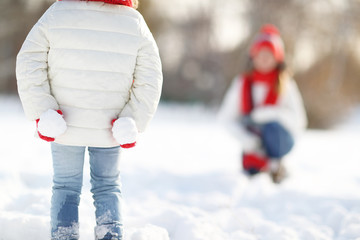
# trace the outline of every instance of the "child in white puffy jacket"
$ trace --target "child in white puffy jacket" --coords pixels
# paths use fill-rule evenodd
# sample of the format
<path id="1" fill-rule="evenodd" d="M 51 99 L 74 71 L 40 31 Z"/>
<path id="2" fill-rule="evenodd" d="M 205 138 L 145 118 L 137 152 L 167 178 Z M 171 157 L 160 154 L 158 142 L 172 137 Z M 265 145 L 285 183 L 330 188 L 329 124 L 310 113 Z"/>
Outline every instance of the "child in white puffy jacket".
<path id="1" fill-rule="evenodd" d="M 306 115 L 301 97 L 295 81 L 291 79 L 285 70 L 284 55 L 284 46 L 278 30 L 274 25 L 269 24 L 265 24 L 260 31 L 250 48 L 250 67 L 247 72 L 235 78 L 225 97 L 219 113 L 219 117 L 228 128 L 240 139 L 243 151 L 242 158 L 242 166 L 245 171 L 251 175 L 266 171 L 270 173 L 274 182 L 280 182 L 284 175 L 284 170 L 281 161 L 286 154 L 288 154 L 293 147 L 299 134 L 305 129 L 307 122 Z"/>
<path id="2" fill-rule="evenodd" d="M 96 218 L 95 239 L 122 239 L 121 193 L 119 175 L 119 148 L 129 148 L 135 146 L 138 133 L 144 131 L 155 112 L 160 98 L 162 83 L 162 70 L 158 49 L 151 33 L 140 13 L 136 10 L 137 0 L 59 0 L 50 7 L 30 31 L 18 55 L 16 69 L 19 93 L 27 119 L 36 121 L 38 135 L 41 139 L 51 142 L 54 174 L 53 179 L 53 193 L 51 205 L 51 239 L 79 239 L 78 211 L 82 182 L 84 155 L 87 147 L 90 157 L 91 179 Z"/>

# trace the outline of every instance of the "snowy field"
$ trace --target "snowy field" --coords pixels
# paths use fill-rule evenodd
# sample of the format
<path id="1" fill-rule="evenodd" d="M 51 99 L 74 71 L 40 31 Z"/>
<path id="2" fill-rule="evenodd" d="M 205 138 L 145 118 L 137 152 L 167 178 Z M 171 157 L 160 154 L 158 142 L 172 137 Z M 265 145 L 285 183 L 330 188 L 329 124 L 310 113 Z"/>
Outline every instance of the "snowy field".
<path id="1" fill-rule="evenodd" d="M 141 136 L 137 147 L 122 152 L 122 177 L 125 208 L 125 240 L 132 240 L 314 240 L 339 240 L 360 239 L 360 118 L 355 116 L 346 124 L 332 131 L 308 131 L 286 161 L 291 176 L 280 185 L 274 185 L 266 175 L 260 175 L 250 180 L 240 172 L 239 158 L 242 146 L 215 122 L 215 112 L 197 106 L 193 107 L 178 105 L 161 104 L 157 113 L 147 132 Z M 52 171 L 49 144 L 34 138 L 34 123 L 27 121 L 16 98 L 0 97 L 0 240 L 49 240 L 49 215 Z M 89 191 L 89 166 L 85 165 L 84 185 L 80 208 L 80 228 L 81 240 L 93 240 L 94 209 Z"/>

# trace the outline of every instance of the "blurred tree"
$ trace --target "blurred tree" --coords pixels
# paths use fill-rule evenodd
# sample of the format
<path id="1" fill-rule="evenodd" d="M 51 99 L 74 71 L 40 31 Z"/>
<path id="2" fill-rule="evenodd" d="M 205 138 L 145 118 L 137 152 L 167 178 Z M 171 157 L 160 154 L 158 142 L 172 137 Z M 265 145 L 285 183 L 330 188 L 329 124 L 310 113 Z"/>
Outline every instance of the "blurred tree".
<path id="1" fill-rule="evenodd" d="M 160 0 L 140 0 L 139 10 L 144 16 L 158 43 L 163 63 L 164 81 L 163 100 L 187 101 L 197 101 L 216 105 L 220 103 L 227 88 L 234 77 L 243 70 L 247 62 L 248 47 L 256 33 L 262 24 L 269 22 L 278 26 L 284 39 L 287 55 L 287 63 L 293 72 L 303 94 L 311 127 L 329 127 L 352 106 L 359 103 L 360 84 L 359 80 L 360 44 L 360 2 L 356 0 L 317 0 L 313 1 L 291 0 L 229 0 L 222 2 L 214 0 L 183 1 Z M 15 57 L 26 35 L 32 26 L 53 0 L 0 0 L 0 92 L 16 92 L 15 70 Z M 232 43 L 238 41 L 237 45 Z"/>
<path id="2" fill-rule="evenodd" d="M 1 0 L 0 5 L 0 93 L 15 93 L 16 91 L 15 68 L 16 56 L 26 36 L 31 28 L 49 5 L 50 3 L 42 2 L 35 8 L 29 8 L 29 2 L 21 0 Z"/>

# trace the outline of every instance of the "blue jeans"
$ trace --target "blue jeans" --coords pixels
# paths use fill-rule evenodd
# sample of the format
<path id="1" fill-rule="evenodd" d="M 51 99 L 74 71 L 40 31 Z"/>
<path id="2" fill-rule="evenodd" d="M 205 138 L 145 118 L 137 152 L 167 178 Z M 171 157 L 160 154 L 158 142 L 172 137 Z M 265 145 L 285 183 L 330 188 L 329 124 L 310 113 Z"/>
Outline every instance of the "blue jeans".
<path id="1" fill-rule="evenodd" d="M 268 157 L 278 159 L 282 158 L 285 155 L 293 148 L 294 144 L 294 139 L 288 131 L 280 124 L 276 122 L 265 123 L 261 128 L 261 134 L 262 142 Z"/>
<path id="2" fill-rule="evenodd" d="M 54 172 L 53 181 L 53 193 L 51 203 L 51 232 L 52 240 L 75 240 L 79 239 L 78 209 L 83 179 L 83 171 L 84 159 L 86 147 L 61 145 L 53 142 L 51 146 L 53 161 L 53 168 Z M 119 147 L 105 148 L 88 147 L 90 159 L 91 191 L 93 195 L 96 219 L 95 235 L 97 239 L 107 240 L 114 239 L 118 240 L 122 239 L 121 196 L 119 162 Z"/>

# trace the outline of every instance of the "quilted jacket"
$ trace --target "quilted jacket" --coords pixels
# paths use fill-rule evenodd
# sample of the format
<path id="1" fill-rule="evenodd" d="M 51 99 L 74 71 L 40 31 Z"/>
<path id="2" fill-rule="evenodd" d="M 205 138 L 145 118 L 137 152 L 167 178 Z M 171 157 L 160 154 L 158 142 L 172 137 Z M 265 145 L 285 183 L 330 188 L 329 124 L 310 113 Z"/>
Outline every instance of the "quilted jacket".
<path id="1" fill-rule="evenodd" d="M 18 90 L 26 116 L 31 120 L 35 120 L 48 109 L 61 110 L 67 125 L 67 131 L 62 135 L 56 138 L 55 142 L 68 145 L 102 147 L 110 147 L 118 145 L 112 136 L 111 127 L 111 120 L 122 117 L 130 117 L 134 119 L 140 133 L 144 131 L 155 112 L 160 98 L 162 83 L 162 71 L 158 48 L 150 31 L 140 13 L 131 7 L 94 2 L 80 1 L 57 1 L 49 8 L 31 30 L 26 39 L 17 57 L 17 64 L 16 71 L 18 83 Z"/>

